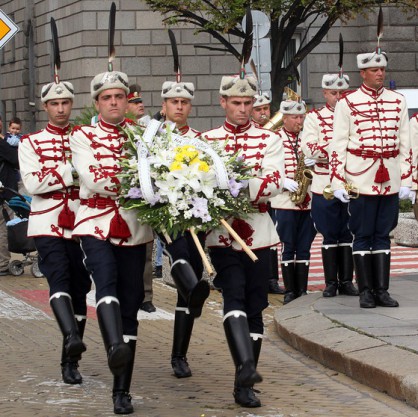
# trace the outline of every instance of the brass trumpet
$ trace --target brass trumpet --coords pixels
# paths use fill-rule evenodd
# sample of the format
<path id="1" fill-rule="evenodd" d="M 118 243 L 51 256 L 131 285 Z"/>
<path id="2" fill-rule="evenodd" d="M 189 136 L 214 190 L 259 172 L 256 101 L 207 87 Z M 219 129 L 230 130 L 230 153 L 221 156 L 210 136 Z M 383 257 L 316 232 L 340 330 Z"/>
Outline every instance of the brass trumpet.
<path id="1" fill-rule="evenodd" d="M 348 194 L 350 199 L 357 199 L 359 196 L 359 188 L 355 185 L 352 183 L 345 183 L 344 188 Z M 331 200 L 334 198 L 334 194 L 331 185 L 331 183 L 324 188 L 323 193 L 323 197 L 327 200 Z"/>
<path id="2" fill-rule="evenodd" d="M 274 132 L 280 128 L 282 124 L 283 114 L 279 111 L 273 115 L 273 116 L 263 127 L 263 128 Z M 286 95 L 286 99 L 290 99 L 296 101 L 300 100 L 301 97 L 294 91 L 288 87 L 284 87 L 284 91 Z"/>

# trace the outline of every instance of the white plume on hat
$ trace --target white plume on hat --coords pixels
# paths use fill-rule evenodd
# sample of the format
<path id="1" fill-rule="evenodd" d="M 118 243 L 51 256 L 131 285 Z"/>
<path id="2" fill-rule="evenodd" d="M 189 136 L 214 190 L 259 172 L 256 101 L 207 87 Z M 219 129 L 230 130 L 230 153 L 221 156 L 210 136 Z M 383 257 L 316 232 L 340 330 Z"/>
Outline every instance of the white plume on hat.
<path id="1" fill-rule="evenodd" d="M 253 106 L 253 107 L 257 107 L 266 105 L 271 103 L 271 100 L 268 94 L 266 93 L 263 93 L 259 94 L 255 94 L 254 96 L 255 100 Z"/>
<path id="2" fill-rule="evenodd" d="M 324 74 L 322 78 L 322 88 L 324 89 L 335 90 L 345 90 L 349 88 L 349 76 L 345 74 L 342 75 L 342 77 L 338 74 Z"/>
<path id="3" fill-rule="evenodd" d="M 284 115 L 288 114 L 291 115 L 302 115 L 306 113 L 306 106 L 304 101 L 298 102 L 299 101 L 290 100 L 286 100 L 281 102 L 280 107 L 280 112 Z"/>
<path id="4" fill-rule="evenodd" d="M 185 98 L 190 100 L 194 99 L 194 94 L 195 88 L 193 83 L 189 82 L 183 82 L 165 81 L 162 86 L 162 90 L 161 95 L 162 98 Z"/>
<path id="5" fill-rule="evenodd" d="M 373 51 L 375 52 L 358 54 L 357 57 L 357 63 L 358 69 L 374 68 L 381 67 L 386 67 L 388 62 L 387 55 L 385 52 L 377 53 L 379 52 Z"/>
<path id="6" fill-rule="evenodd" d="M 222 96 L 226 96 L 231 97 L 231 96 L 242 97 L 254 97 L 258 90 L 257 79 L 252 76 L 245 76 L 242 80 L 238 74 L 233 76 L 223 76 L 221 80 L 220 90 L 219 91 Z"/>
<path id="7" fill-rule="evenodd" d="M 43 86 L 41 92 L 41 103 L 45 103 L 50 100 L 55 99 L 74 99 L 74 89 L 73 85 L 69 82 L 65 81 L 59 81 L 57 84 L 55 81 Z"/>
<path id="8" fill-rule="evenodd" d="M 95 76 L 91 82 L 91 95 L 93 99 L 96 99 L 99 94 L 103 91 L 110 89 L 121 89 L 125 91 L 128 96 L 129 92 L 129 82 L 128 77 L 125 73 L 117 71 L 110 71 L 102 73 Z"/>

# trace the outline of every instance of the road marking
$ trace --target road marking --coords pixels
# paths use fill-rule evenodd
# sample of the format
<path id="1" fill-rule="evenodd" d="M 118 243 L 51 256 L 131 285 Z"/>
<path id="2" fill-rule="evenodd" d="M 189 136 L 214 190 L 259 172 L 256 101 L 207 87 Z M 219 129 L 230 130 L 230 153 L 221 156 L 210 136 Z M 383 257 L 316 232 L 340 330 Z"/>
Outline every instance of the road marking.
<path id="1" fill-rule="evenodd" d="M 46 314 L 42 311 L 30 305 L 25 302 L 10 295 L 0 290 L 0 318 L 15 319 L 29 320 L 38 319 L 51 319 L 51 317 Z"/>

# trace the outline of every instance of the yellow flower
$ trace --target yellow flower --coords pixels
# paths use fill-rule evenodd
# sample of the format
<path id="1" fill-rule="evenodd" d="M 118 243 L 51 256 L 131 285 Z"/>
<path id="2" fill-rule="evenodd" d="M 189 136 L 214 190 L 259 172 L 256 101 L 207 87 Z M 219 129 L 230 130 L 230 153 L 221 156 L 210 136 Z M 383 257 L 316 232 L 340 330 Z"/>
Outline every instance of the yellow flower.
<path id="1" fill-rule="evenodd" d="M 200 171 L 207 172 L 209 171 L 209 165 L 205 162 L 201 160 L 198 158 L 194 158 L 190 163 L 190 165 L 199 164 L 199 166 L 198 168 Z"/>
<path id="2" fill-rule="evenodd" d="M 169 169 L 171 170 L 169 171 L 174 171 L 183 169 L 183 164 L 181 162 L 177 161 L 176 161 L 171 164 Z"/>

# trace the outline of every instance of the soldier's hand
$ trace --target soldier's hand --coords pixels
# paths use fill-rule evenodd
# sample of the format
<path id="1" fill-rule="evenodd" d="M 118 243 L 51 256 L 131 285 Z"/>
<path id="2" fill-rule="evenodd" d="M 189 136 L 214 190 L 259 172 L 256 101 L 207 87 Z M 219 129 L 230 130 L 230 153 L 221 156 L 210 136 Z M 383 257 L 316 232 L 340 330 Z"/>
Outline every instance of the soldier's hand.
<path id="1" fill-rule="evenodd" d="M 285 189 L 290 190 L 288 191 L 293 192 L 297 191 L 298 187 L 298 183 L 295 181 L 289 178 L 285 178 L 284 181 L 283 185 Z"/>
<path id="2" fill-rule="evenodd" d="M 314 159 L 309 158 L 305 158 L 304 161 L 305 166 L 310 167 L 314 166 L 316 164 L 316 160 Z"/>
<path id="3" fill-rule="evenodd" d="M 399 198 L 400 200 L 404 200 L 409 198 L 410 191 L 411 191 L 410 187 L 402 187 L 401 185 L 399 192 Z"/>
<path id="4" fill-rule="evenodd" d="M 410 199 L 412 204 L 415 204 L 416 199 L 416 195 L 417 191 L 415 190 L 411 190 L 413 191 L 410 191 L 409 195 L 409 199 Z"/>
<path id="5" fill-rule="evenodd" d="M 334 197 L 338 199 L 342 202 L 344 203 L 348 203 L 350 200 L 349 195 L 345 189 L 339 189 L 334 191 Z"/>

